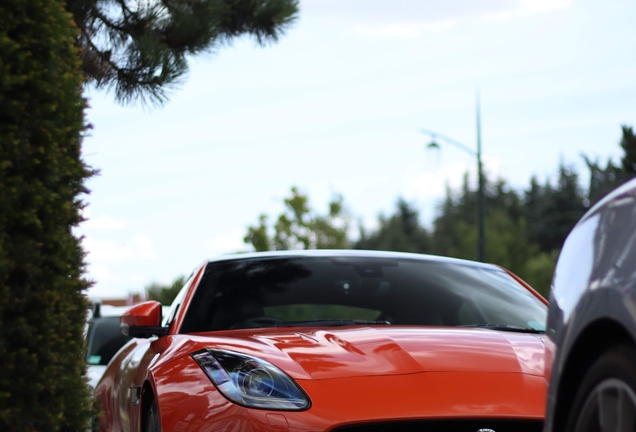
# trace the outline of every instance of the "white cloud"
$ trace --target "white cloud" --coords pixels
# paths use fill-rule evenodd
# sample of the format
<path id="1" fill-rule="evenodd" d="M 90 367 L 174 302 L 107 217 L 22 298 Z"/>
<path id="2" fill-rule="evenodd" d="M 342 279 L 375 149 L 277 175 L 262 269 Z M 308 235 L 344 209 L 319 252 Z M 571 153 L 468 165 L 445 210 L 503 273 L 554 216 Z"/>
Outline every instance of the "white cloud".
<path id="1" fill-rule="evenodd" d="M 469 187 L 474 190 L 476 186 L 477 176 L 477 166 L 472 161 L 468 164 L 464 161 L 454 161 L 439 168 L 432 166 L 423 172 L 410 173 L 405 176 L 404 183 L 404 197 L 408 200 L 416 203 L 421 212 L 422 221 L 426 226 L 430 225 L 437 214 L 438 208 L 445 198 L 447 185 L 454 192 L 460 191 L 464 180 L 464 175 L 468 172 Z M 503 162 L 498 159 L 483 158 L 484 170 L 489 179 L 493 181 L 501 176 L 506 178 L 502 170 Z"/>
<path id="2" fill-rule="evenodd" d="M 82 224 L 82 228 L 89 229 L 112 230 L 119 230 L 124 228 L 128 226 L 128 222 L 124 219 L 120 219 L 105 215 L 92 218 L 85 215 L 88 219 Z"/>
<path id="3" fill-rule="evenodd" d="M 406 1 L 401 4 L 402 14 L 394 13 L 401 8 L 386 7 L 391 4 L 386 0 L 373 2 L 366 9 L 366 14 L 359 17 L 351 17 L 354 24 L 353 28 L 355 33 L 364 37 L 376 37 L 411 38 L 418 37 L 425 33 L 440 33 L 456 27 L 460 24 L 477 19 L 496 20 L 504 20 L 567 8 L 572 5 L 572 0 L 511 0 L 496 2 L 485 2 L 479 7 L 474 3 L 458 0 L 447 3 L 443 9 L 431 6 L 425 7 L 422 3 Z"/>
<path id="4" fill-rule="evenodd" d="M 425 200 L 436 199 L 444 196 L 447 183 L 452 189 L 456 189 L 461 186 L 463 176 L 467 169 L 466 163 L 461 162 L 455 162 L 445 166 L 438 170 L 422 172 L 415 176 L 408 176 L 405 180 L 404 192 L 407 199 Z"/>
<path id="5" fill-rule="evenodd" d="M 512 18 L 526 16 L 528 15 L 566 8 L 572 5 L 572 0 L 518 0 L 516 7 L 506 10 L 490 12 L 484 15 L 484 18 L 498 20 L 507 20 Z"/>
<path id="6" fill-rule="evenodd" d="M 106 265 L 90 265 L 89 278 L 96 282 L 103 283 L 117 282 L 121 281 L 121 277 L 112 272 L 110 266 Z"/>
<path id="7" fill-rule="evenodd" d="M 445 196 L 447 184 L 453 190 L 457 190 L 462 186 L 464 175 L 468 170 L 469 176 L 469 184 L 471 188 L 476 187 L 476 164 L 472 164 L 468 165 L 460 161 L 445 165 L 440 169 L 422 172 L 414 176 L 412 175 L 406 177 L 404 189 L 406 198 L 427 201 L 437 199 L 441 199 Z M 498 159 L 485 158 L 484 161 L 484 170 L 489 179 L 494 180 L 498 178 L 502 173 L 502 161 Z"/>
<path id="8" fill-rule="evenodd" d="M 213 237 L 206 241 L 205 246 L 206 250 L 210 251 L 212 254 L 217 255 L 232 253 L 239 251 L 244 251 L 249 248 L 246 243 L 243 242 L 244 233 L 237 231 L 231 233 L 223 234 Z"/>
<path id="9" fill-rule="evenodd" d="M 558 9 L 566 8 L 572 5 L 572 0 L 519 0 L 523 8 L 529 11 L 534 12 L 540 12 Z"/>
<path id="10" fill-rule="evenodd" d="M 87 236 L 83 238 L 82 243 L 85 249 L 89 252 L 88 259 L 89 263 L 97 263 L 128 260 L 154 260 L 158 258 L 158 254 L 154 248 L 152 240 L 148 236 L 137 235 L 132 240 L 121 245 L 115 244 L 112 240 L 106 239 L 97 239 L 91 236 Z"/>
<path id="11" fill-rule="evenodd" d="M 456 24 L 456 20 L 445 20 L 431 23 L 426 22 L 400 23 L 391 23 L 383 25 L 359 25 L 354 27 L 354 31 L 361 36 L 372 37 L 416 37 L 425 32 L 439 33 L 451 28 Z"/>
<path id="12" fill-rule="evenodd" d="M 88 278 L 93 280 L 97 283 L 89 289 L 88 294 L 90 298 L 121 297 L 127 292 L 139 292 L 144 285 L 151 279 L 142 269 L 143 263 L 156 261 L 159 257 L 151 239 L 146 236 L 138 235 L 123 244 L 118 244 L 112 240 L 85 236 L 82 240 L 83 247 L 88 253 L 87 259 L 88 265 Z"/>
<path id="13" fill-rule="evenodd" d="M 87 292 L 87 296 L 91 299 L 97 299 L 112 298 L 125 299 L 132 293 L 144 293 L 143 287 L 147 284 L 149 280 L 147 276 L 140 278 L 133 274 L 128 273 L 124 279 L 120 276 L 115 276 L 112 271 L 105 267 L 98 269 L 92 266 L 88 277 L 93 279 L 96 283 Z"/>

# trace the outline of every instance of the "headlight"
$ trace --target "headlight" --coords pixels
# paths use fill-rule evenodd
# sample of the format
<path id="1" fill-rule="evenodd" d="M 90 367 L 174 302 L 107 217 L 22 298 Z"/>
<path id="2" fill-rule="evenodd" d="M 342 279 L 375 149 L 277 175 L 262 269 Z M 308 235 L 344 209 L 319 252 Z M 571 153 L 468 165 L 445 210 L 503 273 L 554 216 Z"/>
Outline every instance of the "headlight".
<path id="1" fill-rule="evenodd" d="M 202 368 L 223 396 L 233 402 L 246 407 L 279 410 L 303 410 L 309 408 L 310 400 L 304 392 L 289 376 L 272 364 L 256 357 L 234 352 L 214 349 L 206 349 L 190 354 Z"/>

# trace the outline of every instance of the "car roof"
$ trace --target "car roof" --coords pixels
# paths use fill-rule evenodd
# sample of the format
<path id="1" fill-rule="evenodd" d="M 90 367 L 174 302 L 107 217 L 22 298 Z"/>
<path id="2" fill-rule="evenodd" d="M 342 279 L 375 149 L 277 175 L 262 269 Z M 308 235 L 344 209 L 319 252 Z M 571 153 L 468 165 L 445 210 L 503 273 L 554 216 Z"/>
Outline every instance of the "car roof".
<path id="1" fill-rule="evenodd" d="M 500 269 L 500 267 L 492 264 L 484 263 L 468 260 L 432 255 L 402 252 L 340 249 L 320 249 L 318 250 L 291 250 L 262 252 L 242 253 L 220 256 L 208 260 L 208 262 L 216 262 L 259 259 L 288 258 L 317 257 L 340 257 L 363 258 L 386 258 L 412 260 L 446 263 L 450 263 L 466 265 L 490 269 Z"/>
<path id="2" fill-rule="evenodd" d="M 634 202 L 636 198 L 636 179 L 632 179 L 614 190 L 604 197 L 591 208 L 579 221 L 576 226 L 581 225 L 588 219 L 597 213 L 602 209 L 608 206 L 616 205 L 616 203 L 621 202 L 625 199 Z"/>

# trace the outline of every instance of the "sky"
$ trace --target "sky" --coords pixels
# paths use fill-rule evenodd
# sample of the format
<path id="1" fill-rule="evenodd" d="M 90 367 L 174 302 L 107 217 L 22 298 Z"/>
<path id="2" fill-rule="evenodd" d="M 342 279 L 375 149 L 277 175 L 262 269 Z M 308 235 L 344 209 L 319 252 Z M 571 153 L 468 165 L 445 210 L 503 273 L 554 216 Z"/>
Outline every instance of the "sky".
<path id="1" fill-rule="evenodd" d="M 87 117 L 93 128 L 83 144 L 84 161 L 101 172 L 87 182 L 85 221 L 77 230 L 87 251 L 87 276 L 95 282 L 88 292 L 90 298 L 125 297 L 154 281 L 166 284 L 211 257 L 250 249 L 241 239 L 262 213 L 277 217 L 293 185 L 308 195 L 315 211 L 324 213 L 333 194 L 341 194 L 353 218 L 372 230 L 380 214 L 391 215 L 398 197 L 403 197 L 421 211 L 422 224 L 430 224 L 447 186 L 458 188 L 466 171 L 475 181 L 476 162 L 473 156 L 444 143 L 437 153 L 426 149 L 431 137 L 421 132 L 424 127 L 454 139 L 476 149 L 476 91 L 480 99 L 483 161 L 490 177 L 504 177 L 513 188 L 524 189 L 533 175 L 541 181 L 554 177 L 561 161 L 576 168 L 584 178 L 587 174 L 581 154 L 603 162 L 620 158 L 621 125 L 636 125 L 636 1 L 621 0 L 300 0 L 300 16 L 277 43 L 259 46 L 253 38 L 243 37 L 211 53 L 190 59 L 190 73 L 162 108 L 147 109 L 139 105 L 120 106 L 109 93 L 89 88 Z"/>

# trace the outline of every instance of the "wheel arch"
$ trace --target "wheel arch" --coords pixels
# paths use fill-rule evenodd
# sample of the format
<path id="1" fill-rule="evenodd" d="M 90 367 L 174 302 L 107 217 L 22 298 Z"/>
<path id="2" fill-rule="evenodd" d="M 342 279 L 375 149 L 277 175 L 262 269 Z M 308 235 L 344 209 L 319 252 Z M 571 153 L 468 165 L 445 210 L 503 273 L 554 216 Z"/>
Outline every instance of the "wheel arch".
<path id="1" fill-rule="evenodd" d="M 152 403 L 156 398 L 155 393 L 151 384 L 147 379 L 142 386 L 141 408 L 140 431 L 145 431 L 146 429 L 147 415 L 149 410 Z"/>
<path id="2" fill-rule="evenodd" d="M 636 347 L 636 342 L 628 329 L 618 321 L 608 318 L 602 318 L 589 323 L 578 335 L 570 350 L 567 358 L 562 365 L 558 389 L 556 397 L 557 405 L 554 410 L 555 416 L 553 420 L 553 430 L 564 430 L 575 395 L 584 374 L 597 359 L 609 348 L 618 344 L 627 343 Z"/>

